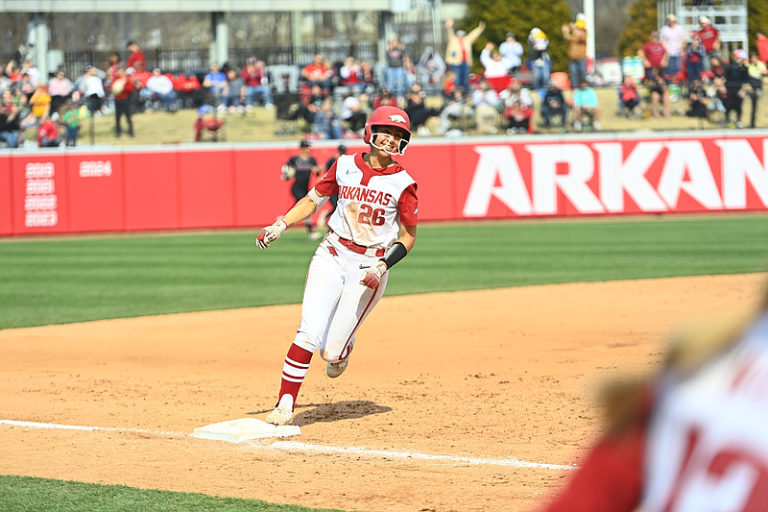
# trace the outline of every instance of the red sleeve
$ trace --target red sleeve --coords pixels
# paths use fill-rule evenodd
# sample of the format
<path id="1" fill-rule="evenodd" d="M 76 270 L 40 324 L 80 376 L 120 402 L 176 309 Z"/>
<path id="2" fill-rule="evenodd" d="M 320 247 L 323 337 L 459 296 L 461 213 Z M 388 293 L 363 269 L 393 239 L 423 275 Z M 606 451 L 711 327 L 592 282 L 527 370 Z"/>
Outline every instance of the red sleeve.
<path id="1" fill-rule="evenodd" d="M 643 457 L 645 442 L 645 428 L 637 426 L 626 430 L 620 437 L 603 439 L 589 454 L 583 464 L 560 495 L 539 512 L 633 512 L 641 501 L 643 477 Z"/>
<path id="2" fill-rule="evenodd" d="M 417 184 L 413 183 L 406 188 L 402 193 L 398 201 L 398 209 L 400 216 L 401 223 L 410 226 L 414 226 L 418 224 L 418 209 Z"/>
<path id="3" fill-rule="evenodd" d="M 335 161 L 330 168 L 315 185 L 316 191 L 324 196 L 330 196 L 338 193 L 338 184 L 336 180 L 336 174 L 337 164 Z"/>

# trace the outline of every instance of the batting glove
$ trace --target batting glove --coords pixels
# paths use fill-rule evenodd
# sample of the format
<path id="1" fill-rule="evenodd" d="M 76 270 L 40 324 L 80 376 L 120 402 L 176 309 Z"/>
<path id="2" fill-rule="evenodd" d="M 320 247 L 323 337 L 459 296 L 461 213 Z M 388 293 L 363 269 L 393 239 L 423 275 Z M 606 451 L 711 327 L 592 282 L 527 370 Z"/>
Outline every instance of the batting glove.
<path id="1" fill-rule="evenodd" d="M 377 289 L 379 286 L 383 275 L 387 270 L 387 264 L 380 260 L 377 264 L 367 269 L 363 277 L 359 283 L 369 288 L 373 289 Z"/>
<path id="2" fill-rule="evenodd" d="M 263 228 L 257 238 L 255 243 L 262 249 L 267 249 L 270 243 L 280 238 L 283 232 L 287 229 L 287 225 L 281 220 L 272 225 Z"/>

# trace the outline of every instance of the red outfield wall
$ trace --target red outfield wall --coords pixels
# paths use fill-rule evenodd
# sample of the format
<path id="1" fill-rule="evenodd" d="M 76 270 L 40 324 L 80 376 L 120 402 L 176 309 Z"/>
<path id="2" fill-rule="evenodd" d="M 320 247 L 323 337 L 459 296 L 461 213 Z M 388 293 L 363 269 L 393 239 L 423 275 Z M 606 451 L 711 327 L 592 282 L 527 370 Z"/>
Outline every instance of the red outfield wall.
<path id="1" fill-rule="evenodd" d="M 668 134 L 655 138 L 599 138 L 571 137 L 559 139 L 539 137 L 468 139 L 457 141 L 417 141 L 400 160 L 419 183 L 420 220 L 570 216 L 672 212 L 698 212 L 768 210 L 768 134 L 759 132 L 722 135 Z M 271 223 L 293 203 L 288 184 L 280 179 L 280 166 L 298 150 L 294 143 L 289 146 L 214 145 L 88 152 L 84 150 L 42 150 L 27 152 L 0 152 L 0 236 L 36 234 L 263 226 Z M 322 167 L 335 150 L 333 144 L 313 147 L 313 154 Z M 364 145 L 350 145 L 350 152 L 364 150 Z"/>

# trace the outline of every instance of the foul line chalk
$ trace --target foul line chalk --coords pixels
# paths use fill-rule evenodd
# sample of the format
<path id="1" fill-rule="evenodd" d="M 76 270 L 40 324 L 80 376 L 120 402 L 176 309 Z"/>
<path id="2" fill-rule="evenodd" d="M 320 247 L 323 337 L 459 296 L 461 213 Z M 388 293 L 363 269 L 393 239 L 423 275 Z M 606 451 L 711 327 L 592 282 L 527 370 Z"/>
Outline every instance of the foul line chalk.
<path id="1" fill-rule="evenodd" d="M 499 459 L 422 454 L 420 453 L 374 450 L 356 447 L 336 447 L 315 445 L 289 441 L 278 441 L 266 446 L 277 450 L 292 451 L 303 451 L 332 454 L 344 454 L 386 458 L 391 459 L 404 459 L 419 460 L 453 464 L 488 465 L 527 468 L 556 469 L 565 470 L 576 469 L 577 465 L 560 465 L 528 462 L 519 460 L 513 457 L 505 459 Z M 92 426 L 78 426 L 8 420 L 0 420 L 0 425 L 5 425 L 29 428 L 73 430 L 82 431 L 114 431 L 181 436 L 191 436 L 187 433 L 169 432 L 162 432 L 139 429 L 105 428 Z"/>
<path id="2" fill-rule="evenodd" d="M 393 452 L 352 447 L 330 447 L 307 444 L 291 441 L 278 441 L 270 445 L 271 448 L 288 451 L 308 451 L 333 454 L 341 454 L 360 455 L 376 457 L 432 461 L 446 463 L 480 465 L 490 465 L 527 468 L 562 469 L 577 469 L 576 465 L 561 465 L 527 462 L 511 457 L 507 459 L 497 459 L 424 454 L 407 452 Z"/>
<path id="3" fill-rule="evenodd" d="M 105 428 L 101 427 L 89 426 L 64 425 L 58 424 L 30 422 L 9 420 L 0 420 L 0 425 L 8 425 L 28 428 L 47 429 L 77 430 L 80 431 L 104 431 L 140 433 L 144 433 L 164 435 L 185 436 L 190 436 L 186 433 L 152 431 L 144 429 Z"/>

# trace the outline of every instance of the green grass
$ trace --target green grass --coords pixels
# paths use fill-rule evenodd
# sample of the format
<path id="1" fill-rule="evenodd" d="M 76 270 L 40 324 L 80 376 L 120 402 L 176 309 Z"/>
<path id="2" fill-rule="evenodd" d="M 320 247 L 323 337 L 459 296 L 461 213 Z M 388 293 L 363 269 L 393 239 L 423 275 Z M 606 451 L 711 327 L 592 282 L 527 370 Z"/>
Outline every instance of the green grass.
<path id="1" fill-rule="evenodd" d="M 298 506 L 272 504 L 257 500 L 212 497 L 201 494 L 136 489 L 124 486 L 91 484 L 35 478 L 8 476 L 0 476 L 0 509 L 4 512 L 131 512 L 271 512 L 321 512 L 321 509 L 312 509 Z"/>
<path id="2" fill-rule="evenodd" d="M 0 329 L 181 312 L 300 303 L 307 266 L 316 246 L 301 230 L 290 230 L 266 252 L 254 247 L 255 232 L 239 232 L 79 238 L 51 238 L 12 240 L 0 244 Z M 655 219 L 637 220 L 439 224 L 421 226 L 415 251 L 394 269 L 388 287 L 387 296 L 556 283 L 619 280 L 681 276 L 759 272 L 768 268 L 768 216 Z"/>

